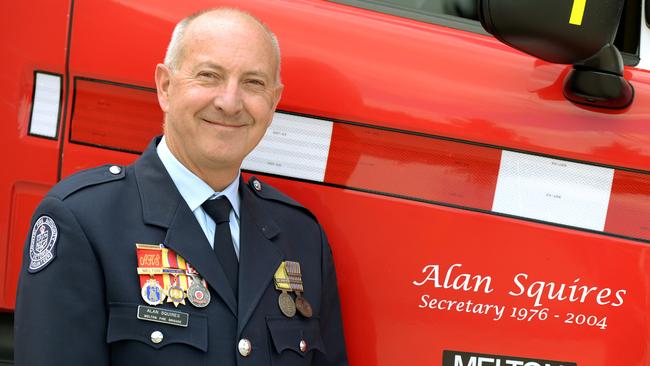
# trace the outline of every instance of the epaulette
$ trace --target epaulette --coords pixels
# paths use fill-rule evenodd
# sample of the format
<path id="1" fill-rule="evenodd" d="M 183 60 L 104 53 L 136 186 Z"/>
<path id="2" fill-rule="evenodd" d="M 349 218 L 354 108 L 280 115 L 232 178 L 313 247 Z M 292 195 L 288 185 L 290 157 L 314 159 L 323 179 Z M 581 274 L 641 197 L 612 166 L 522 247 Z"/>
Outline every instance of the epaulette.
<path id="1" fill-rule="evenodd" d="M 248 184 L 252 191 L 259 197 L 268 200 L 270 200 L 286 204 L 299 209 L 307 214 L 317 221 L 316 216 L 312 212 L 290 197 L 268 184 L 264 183 L 260 180 L 252 175 L 248 182 Z"/>
<path id="2" fill-rule="evenodd" d="M 92 186 L 122 179 L 125 177 L 125 168 L 118 165 L 106 165 L 80 171 L 62 180 L 51 189 L 48 195 L 56 197 L 63 200 L 70 195 L 84 188 Z"/>

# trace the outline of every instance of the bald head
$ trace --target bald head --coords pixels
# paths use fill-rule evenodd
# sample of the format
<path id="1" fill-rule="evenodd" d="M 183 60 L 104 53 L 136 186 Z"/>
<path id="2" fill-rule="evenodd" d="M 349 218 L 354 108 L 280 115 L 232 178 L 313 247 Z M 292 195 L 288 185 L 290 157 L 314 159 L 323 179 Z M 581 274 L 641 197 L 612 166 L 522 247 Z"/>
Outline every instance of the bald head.
<path id="1" fill-rule="evenodd" d="M 269 28 L 257 18 L 246 12 L 237 9 L 229 8 L 215 8 L 201 11 L 188 16 L 180 21 L 175 27 L 165 55 L 164 63 L 170 70 L 175 71 L 179 69 L 182 63 L 188 41 L 195 37 L 200 36 L 202 31 L 211 27 L 227 27 L 232 26 L 247 27 L 252 30 L 259 32 L 261 36 L 265 38 L 272 49 L 275 56 L 276 73 L 275 75 L 276 83 L 281 85 L 280 72 L 280 50 L 279 43 L 275 34 L 271 32 Z M 216 49 L 221 45 L 215 44 Z"/>

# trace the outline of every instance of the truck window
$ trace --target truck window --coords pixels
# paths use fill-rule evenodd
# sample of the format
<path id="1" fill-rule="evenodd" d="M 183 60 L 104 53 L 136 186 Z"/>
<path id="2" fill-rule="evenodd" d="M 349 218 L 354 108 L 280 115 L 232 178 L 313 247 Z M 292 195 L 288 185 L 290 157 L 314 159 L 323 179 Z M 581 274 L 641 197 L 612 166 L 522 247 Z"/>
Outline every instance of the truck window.
<path id="1" fill-rule="evenodd" d="M 488 35 L 477 20 L 476 0 L 333 0 L 335 2 L 379 12 L 462 30 Z M 636 66 L 639 62 L 639 49 L 642 3 L 641 0 L 627 0 L 625 4 L 619 27 L 614 44 L 621 52 L 626 66 Z"/>

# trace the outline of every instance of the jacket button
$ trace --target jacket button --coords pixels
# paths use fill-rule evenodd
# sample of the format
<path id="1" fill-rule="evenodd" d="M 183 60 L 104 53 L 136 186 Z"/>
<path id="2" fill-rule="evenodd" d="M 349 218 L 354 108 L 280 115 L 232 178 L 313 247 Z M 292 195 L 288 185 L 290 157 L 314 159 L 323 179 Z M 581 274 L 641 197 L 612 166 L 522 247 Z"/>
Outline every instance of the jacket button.
<path id="1" fill-rule="evenodd" d="M 117 175 L 121 173 L 122 169 L 120 166 L 114 165 L 109 168 L 109 172 L 114 175 Z"/>
<path id="2" fill-rule="evenodd" d="M 250 341 L 249 340 L 244 338 L 239 341 L 238 346 L 238 350 L 240 354 L 240 355 L 245 357 L 251 354 L 252 350 L 252 346 Z"/>
<path id="3" fill-rule="evenodd" d="M 158 344 L 162 342 L 163 338 L 163 333 L 159 331 L 155 331 L 151 333 L 151 340 L 154 344 Z"/>
<path id="4" fill-rule="evenodd" d="M 262 186 L 260 181 L 258 180 L 254 180 L 253 182 L 253 186 L 255 190 L 260 191 L 262 190 Z"/>
<path id="5" fill-rule="evenodd" d="M 299 347 L 300 349 L 303 353 L 307 351 L 307 342 L 305 340 L 301 340 L 299 344 Z"/>

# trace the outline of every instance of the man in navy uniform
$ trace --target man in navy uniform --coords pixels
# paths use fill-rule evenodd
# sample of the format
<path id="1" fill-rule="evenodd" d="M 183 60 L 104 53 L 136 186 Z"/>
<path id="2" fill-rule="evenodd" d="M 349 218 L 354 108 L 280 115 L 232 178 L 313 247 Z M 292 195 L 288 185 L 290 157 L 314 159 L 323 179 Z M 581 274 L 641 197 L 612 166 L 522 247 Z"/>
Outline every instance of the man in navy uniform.
<path id="1" fill-rule="evenodd" d="M 164 137 L 154 139 L 140 158 L 130 167 L 106 166 L 80 172 L 56 185 L 37 208 L 26 244 L 15 313 L 15 361 L 19 365 L 347 365 L 336 279 L 331 250 L 320 225 L 307 209 L 255 177 L 245 184 L 240 177 L 241 161 L 259 142 L 270 123 L 282 91 L 279 48 L 276 38 L 260 21 L 245 13 L 231 9 L 214 9 L 189 16 L 176 26 L 163 64 L 157 65 L 155 76 L 159 102 L 165 116 Z"/>

